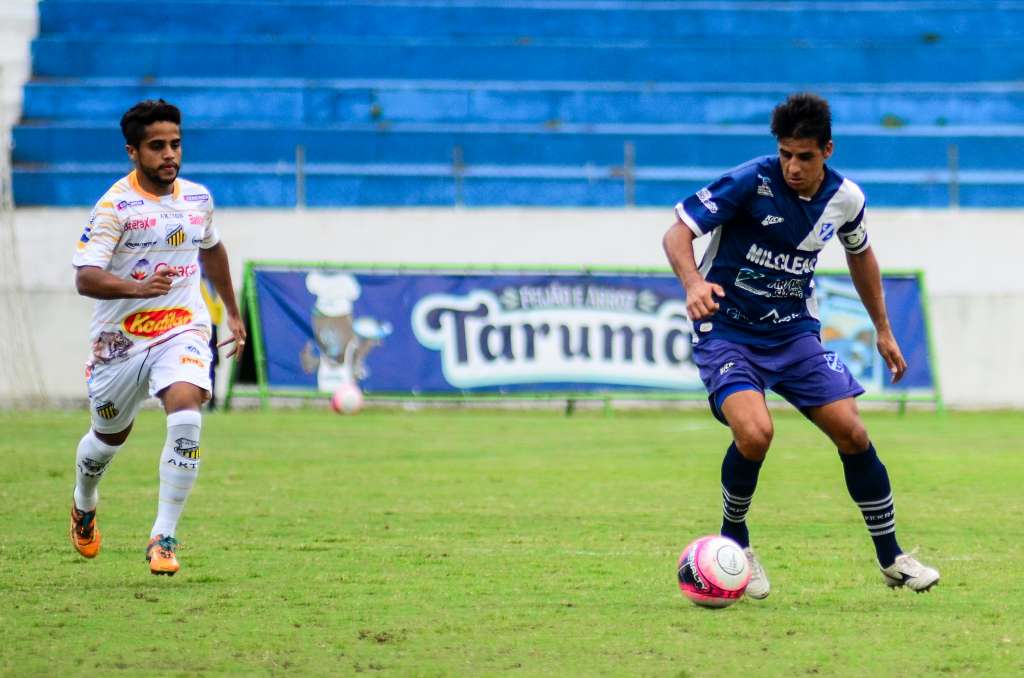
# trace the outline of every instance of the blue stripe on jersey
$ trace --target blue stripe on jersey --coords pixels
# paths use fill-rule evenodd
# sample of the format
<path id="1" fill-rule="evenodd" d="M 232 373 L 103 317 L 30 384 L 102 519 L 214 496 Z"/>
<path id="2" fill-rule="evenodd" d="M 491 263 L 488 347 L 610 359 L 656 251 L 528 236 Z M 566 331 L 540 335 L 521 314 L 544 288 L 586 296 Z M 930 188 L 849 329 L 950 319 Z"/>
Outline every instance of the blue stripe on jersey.
<path id="1" fill-rule="evenodd" d="M 867 249 L 867 236 L 864 227 L 864 196 L 858 186 L 826 166 L 823 184 L 811 200 L 802 199 L 785 183 L 777 156 L 765 156 L 754 159 L 730 171 L 676 206 L 677 215 L 698 235 L 714 234 L 699 268 L 707 280 L 721 285 L 726 293 L 715 316 L 695 324 L 695 335 L 702 338 L 711 336 L 753 345 L 775 345 L 802 333 L 820 331 L 813 298 L 813 275 L 819 251 L 838 233 L 849 251 L 858 252 Z"/>

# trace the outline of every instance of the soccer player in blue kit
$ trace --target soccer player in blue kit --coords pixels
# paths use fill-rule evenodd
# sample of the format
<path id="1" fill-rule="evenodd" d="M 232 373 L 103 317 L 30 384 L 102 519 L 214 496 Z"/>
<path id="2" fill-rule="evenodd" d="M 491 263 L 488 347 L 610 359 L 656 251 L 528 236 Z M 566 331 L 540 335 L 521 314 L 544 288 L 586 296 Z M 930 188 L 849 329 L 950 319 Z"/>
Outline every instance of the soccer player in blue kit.
<path id="1" fill-rule="evenodd" d="M 818 426 L 837 445 L 849 493 L 861 511 L 874 545 L 883 580 L 889 586 L 925 591 L 939 582 L 939 572 L 902 551 L 896 540 L 893 496 L 886 468 L 879 458 L 858 413 L 855 397 L 865 392 L 834 352 L 827 351 L 820 341 L 813 276 L 818 253 L 834 236 L 845 248 L 851 279 L 877 331 L 877 347 L 896 383 L 905 374 L 906 363 L 889 324 L 878 265 L 866 232 L 862 189 L 825 164 L 833 152 L 830 108 L 825 100 L 810 93 L 793 94 L 773 111 L 771 130 L 777 140 L 778 154 L 756 158 L 730 171 L 676 206 L 677 221 L 665 235 L 663 244 L 670 263 L 685 288 L 687 309 L 694 331 L 693 357 L 706 387 L 713 415 L 731 428 L 733 439 L 722 463 L 723 522 L 721 532 L 745 549 L 752 573 L 746 595 L 762 599 L 771 591 L 767 575 L 751 547 L 745 518 L 755 492 L 759 471 L 773 438 L 773 424 L 764 396 L 766 388 L 777 392 Z M 693 240 L 708 233 L 712 237 L 699 268 L 695 262 Z"/>

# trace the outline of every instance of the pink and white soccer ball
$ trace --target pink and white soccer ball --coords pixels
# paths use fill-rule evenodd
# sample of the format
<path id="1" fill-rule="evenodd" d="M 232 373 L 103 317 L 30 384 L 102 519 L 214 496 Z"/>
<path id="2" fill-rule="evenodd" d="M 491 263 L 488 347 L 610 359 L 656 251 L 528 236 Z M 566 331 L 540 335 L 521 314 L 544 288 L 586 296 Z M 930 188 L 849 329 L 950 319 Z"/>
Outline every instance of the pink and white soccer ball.
<path id="1" fill-rule="evenodd" d="M 734 540 L 718 535 L 709 535 L 694 540 L 683 551 L 678 562 L 678 583 L 683 595 L 699 606 L 723 608 L 735 603 L 744 594 L 750 578 L 750 570 L 744 551 Z"/>
<path id="2" fill-rule="evenodd" d="M 345 383 L 338 387 L 331 397 L 331 406 L 334 411 L 341 414 L 356 414 L 363 408 L 364 401 L 362 392 L 356 384 L 350 383 Z"/>

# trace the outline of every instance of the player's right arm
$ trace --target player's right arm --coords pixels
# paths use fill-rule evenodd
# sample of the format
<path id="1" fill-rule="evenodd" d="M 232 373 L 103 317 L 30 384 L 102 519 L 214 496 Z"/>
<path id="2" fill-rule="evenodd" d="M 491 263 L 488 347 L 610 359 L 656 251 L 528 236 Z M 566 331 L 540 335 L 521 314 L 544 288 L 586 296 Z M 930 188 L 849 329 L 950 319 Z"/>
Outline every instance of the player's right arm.
<path id="1" fill-rule="evenodd" d="M 719 306 L 713 295 L 724 297 L 725 293 L 722 287 L 715 283 L 708 283 L 697 269 L 692 241 L 697 237 L 693 230 L 679 218 L 663 236 L 663 247 L 674 272 L 686 291 L 686 301 L 688 316 L 694 321 L 710 316 L 718 310 Z"/>
<path id="2" fill-rule="evenodd" d="M 121 278 L 107 271 L 114 252 L 124 232 L 113 201 L 108 193 L 99 201 L 93 211 L 80 239 L 72 262 L 76 269 L 76 288 L 80 295 L 103 300 L 159 297 L 170 291 L 172 273 L 167 269 L 150 276 L 142 282 Z"/>
<path id="3" fill-rule="evenodd" d="M 96 266 L 82 266 L 77 269 L 75 282 L 78 293 L 83 296 L 104 300 L 119 299 L 138 299 L 159 297 L 165 295 L 170 291 L 174 275 L 169 267 L 157 271 L 141 282 L 120 278 Z"/>

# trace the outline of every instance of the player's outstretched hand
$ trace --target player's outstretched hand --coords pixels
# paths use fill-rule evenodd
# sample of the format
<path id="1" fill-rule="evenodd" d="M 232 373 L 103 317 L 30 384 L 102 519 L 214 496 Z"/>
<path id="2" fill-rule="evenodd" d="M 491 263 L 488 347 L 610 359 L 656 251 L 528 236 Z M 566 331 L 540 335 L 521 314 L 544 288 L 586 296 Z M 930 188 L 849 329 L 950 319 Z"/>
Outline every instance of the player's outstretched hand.
<path id="1" fill-rule="evenodd" d="M 878 351 L 885 361 L 891 375 L 892 383 L 897 383 L 904 375 L 907 369 L 907 365 L 900 348 L 893 335 L 890 330 L 878 333 L 877 345 Z"/>
<path id="2" fill-rule="evenodd" d="M 229 358 L 233 356 L 238 360 L 244 350 L 246 339 L 246 333 L 244 323 L 239 315 L 229 315 L 227 321 L 232 337 L 218 343 L 218 348 L 231 344 L 234 344 L 231 350 L 224 357 Z"/>
<path id="3" fill-rule="evenodd" d="M 139 296 L 142 298 L 152 298 L 166 295 L 170 290 L 172 285 L 174 274 L 173 270 L 168 267 L 157 271 L 140 284 L 140 289 Z"/>
<path id="4" fill-rule="evenodd" d="M 715 300 L 715 296 L 725 297 L 725 293 L 722 287 L 715 283 L 708 283 L 703 279 L 686 288 L 686 303 L 688 315 L 692 321 L 700 320 L 713 314 L 719 309 L 719 305 Z"/>

